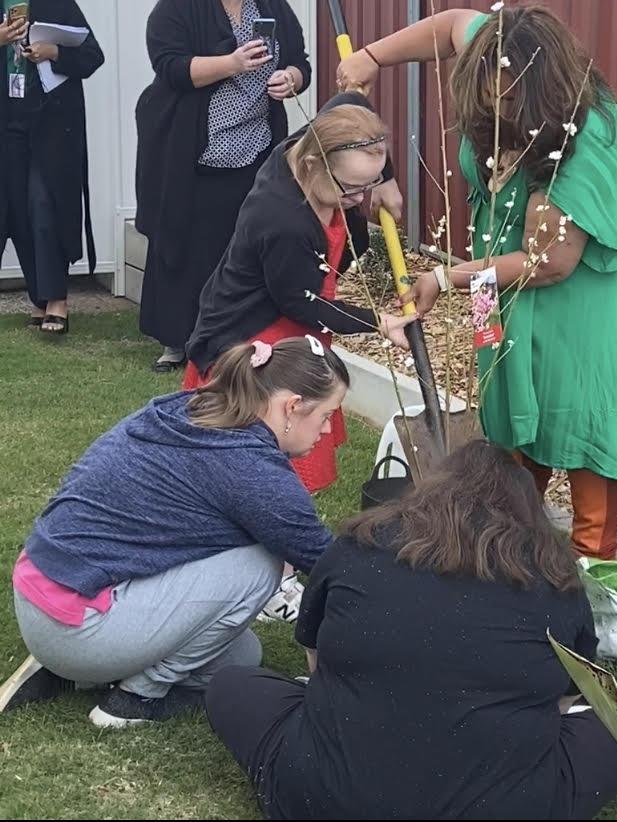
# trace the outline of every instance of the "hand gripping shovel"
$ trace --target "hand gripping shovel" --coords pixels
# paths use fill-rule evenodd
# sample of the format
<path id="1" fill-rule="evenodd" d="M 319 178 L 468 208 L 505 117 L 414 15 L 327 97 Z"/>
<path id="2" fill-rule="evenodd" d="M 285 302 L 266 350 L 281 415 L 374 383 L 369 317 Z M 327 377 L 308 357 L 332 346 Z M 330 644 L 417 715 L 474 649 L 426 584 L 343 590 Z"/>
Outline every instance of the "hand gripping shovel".
<path id="1" fill-rule="evenodd" d="M 424 411 L 415 417 L 407 417 L 406 424 L 401 415 L 395 418 L 395 424 L 415 481 L 419 479 L 416 460 L 423 475 L 430 470 L 431 466 L 445 456 L 447 451 L 443 417 L 434 376 L 427 349 L 421 321 L 417 320 L 406 327 L 405 331 L 414 360 L 424 404 Z M 393 273 L 397 293 L 401 298 L 410 290 L 407 268 L 394 218 L 382 207 L 379 216 Z M 477 426 L 476 414 L 470 411 L 450 412 L 450 450 L 467 441 L 473 436 Z M 328 0 L 339 56 L 343 59 L 353 54 L 353 48 L 342 9 L 340 0 Z M 409 302 L 404 305 L 403 313 L 408 316 L 416 312 L 415 303 Z M 411 453 L 406 427 L 410 431 L 413 443 L 417 450 L 415 459 Z"/>

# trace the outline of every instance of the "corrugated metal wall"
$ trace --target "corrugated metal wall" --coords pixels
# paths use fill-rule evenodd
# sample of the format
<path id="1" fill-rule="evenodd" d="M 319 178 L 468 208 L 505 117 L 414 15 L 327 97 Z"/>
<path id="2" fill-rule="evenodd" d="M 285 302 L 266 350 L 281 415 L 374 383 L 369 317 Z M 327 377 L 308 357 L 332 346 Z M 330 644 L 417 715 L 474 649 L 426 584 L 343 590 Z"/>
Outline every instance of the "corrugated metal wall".
<path id="1" fill-rule="evenodd" d="M 380 81 L 370 99 L 391 130 L 395 168 L 403 195 L 407 197 L 408 129 L 408 95 L 407 67 L 382 70 Z M 358 47 L 407 26 L 408 0 L 343 0 L 342 5 L 354 47 Z M 320 106 L 336 92 L 336 70 L 339 60 L 336 50 L 335 39 L 329 16 L 329 10 L 327 0 L 316 0 L 318 19 L 318 64 L 317 68 L 318 100 Z"/>
<path id="2" fill-rule="evenodd" d="M 574 32 L 605 75 L 613 88 L 617 90 L 617 0 L 551 0 L 543 4 L 552 9 Z M 440 139 L 437 106 L 437 86 L 434 66 L 426 65 L 421 70 L 421 112 L 423 156 L 429 168 L 441 180 Z M 450 181 L 453 206 L 453 245 L 456 253 L 463 257 L 467 239 L 465 228 L 469 219 L 465 205 L 466 185 L 459 174 L 457 161 L 458 137 L 452 132 L 448 139 L 448 158 L 454 174 Z M 426 238 L 427 228 L 444 213 L 443 197 L 426 175 L 421 174 L 421 208 L 420 229 L 421 237 Z M 435 11 L 464 7 L 487 11 L 493 0 L 435 0 Z M 430 0 L 422 0 L 421 17 L 430 14 Z M 529 4 L 521 0 L 507 0 L 509 6 Z M 452 113 L 447 109 L 447 124 L 452 124 Z M 444 79 L 444 100 L 448 99 L 447 86 Z"/>

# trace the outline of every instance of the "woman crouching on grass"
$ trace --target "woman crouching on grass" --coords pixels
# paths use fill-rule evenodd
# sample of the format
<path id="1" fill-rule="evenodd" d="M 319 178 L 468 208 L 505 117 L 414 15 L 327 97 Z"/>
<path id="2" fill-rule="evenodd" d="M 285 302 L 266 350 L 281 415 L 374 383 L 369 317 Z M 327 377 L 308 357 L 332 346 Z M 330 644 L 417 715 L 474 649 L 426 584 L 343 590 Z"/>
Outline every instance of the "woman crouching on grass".
<path id="1" fill-rule="evenodd" d="M 196 392 L 158 397 L 97 440 L 68 474 L 60 490 L 36 522 L 15 567 L 13 579 L 17 619 L 25 643 L 32 656 L 0 689 L 0 711 L 54 696 L 75 682 L 115 683 L 89 715 L 98 727 L 120 727 L 141 722 L 163 720 L 200 705 L 213 672 L 227 665 L 258 665 L 262 647 L 249 627 L 280 583 L 284 560 L 307 573 L 333 538 L 321 522 L 310 497 L 288 459 L 308 453 L 330 429 L 330 419 L 340 406 L 350 381 L 343 361 L 313 337 L 284 340 L 272 346 L 261 341 L 232 348 L 215 365 L 210 383 Z"/>

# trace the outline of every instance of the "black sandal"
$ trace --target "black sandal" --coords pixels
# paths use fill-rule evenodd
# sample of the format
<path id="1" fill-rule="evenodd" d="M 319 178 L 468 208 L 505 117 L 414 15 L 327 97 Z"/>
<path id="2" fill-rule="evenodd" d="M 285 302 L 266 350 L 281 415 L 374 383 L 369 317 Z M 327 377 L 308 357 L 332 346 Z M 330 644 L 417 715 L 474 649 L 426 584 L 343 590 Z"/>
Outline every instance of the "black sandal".
<path id="1" fill-rule="evenodd" d="M 41 328 L 44 318 L 45 317 L 33 316 L 29 316 L 26 322 L 26 327 L 37 328 Z"/>
<path id="2" fill-rule="evenodd" d="M 64 317 L 57 315 L 47 314 L 43 319 L 41 325 L 41 331 L 45 333 L 54 334 L 67 334 L 69 330 L 69 321 L 68 316 Z M 56 325 L 61 327 L 59 328 L 46 328 L 45 325 Z"/>

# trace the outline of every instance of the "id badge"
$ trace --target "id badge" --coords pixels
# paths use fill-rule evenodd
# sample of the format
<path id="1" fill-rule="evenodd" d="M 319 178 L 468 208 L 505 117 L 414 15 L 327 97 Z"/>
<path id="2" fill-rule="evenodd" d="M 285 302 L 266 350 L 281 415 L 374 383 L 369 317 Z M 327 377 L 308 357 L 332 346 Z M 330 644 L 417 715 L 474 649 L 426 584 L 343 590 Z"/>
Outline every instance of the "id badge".
<path id="1" fill-rule="evenodd" d="M 25 96 L 25 74 L 17 73 L 11 73 L 9 76 L 9 97 L 13 99 L 23 99 Z"/>

